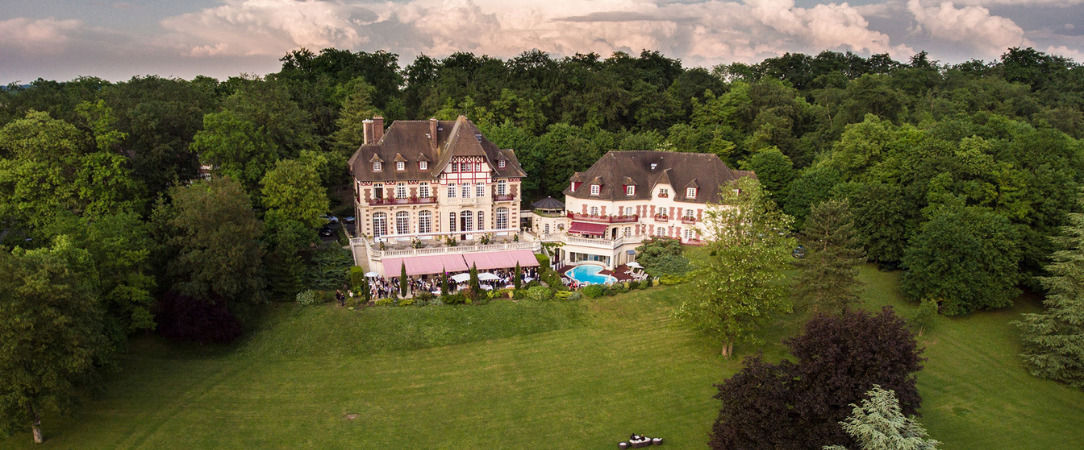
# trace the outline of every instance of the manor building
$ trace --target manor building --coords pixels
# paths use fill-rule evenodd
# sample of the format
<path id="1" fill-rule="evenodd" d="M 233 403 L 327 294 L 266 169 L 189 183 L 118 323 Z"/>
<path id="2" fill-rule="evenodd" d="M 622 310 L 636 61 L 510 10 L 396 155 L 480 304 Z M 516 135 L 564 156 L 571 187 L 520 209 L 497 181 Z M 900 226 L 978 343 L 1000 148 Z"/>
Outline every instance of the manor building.
<path id="1" fill-rule="evenodd" d="M 741 177 L 755 177 L 754 172 L 731 169 L 713 154 L 649 151 L 610 151 L 584 172 L 575 172 L 565 190 L 566 234 L 560 239 L 563 244 L 559 257 L 562 263 L 575 264 L 590 260 L 611 268 L 635 260 L 635 248 L 649 237 L 664 237 L 677 239 L 686 244 L 699 244 L 707 235 L 702 224 L 709 206 L 720 202 L 720 189 Z"/>
<path id="2" fill-rule="evenodd" d="M 513 150 L 501 149 L 484 137 L 475 125 L 462 115 L 453 121 L 430 120 L 394 121 L 385 133 L 382 117 L 364 120 L 364 142 L 348 162 L 353 178 L 357 233 L 379 244 L 414 243 L 428 241 L 463 241 L 512 235 L 519 229 L 520 183 L 525 174 Z"/>

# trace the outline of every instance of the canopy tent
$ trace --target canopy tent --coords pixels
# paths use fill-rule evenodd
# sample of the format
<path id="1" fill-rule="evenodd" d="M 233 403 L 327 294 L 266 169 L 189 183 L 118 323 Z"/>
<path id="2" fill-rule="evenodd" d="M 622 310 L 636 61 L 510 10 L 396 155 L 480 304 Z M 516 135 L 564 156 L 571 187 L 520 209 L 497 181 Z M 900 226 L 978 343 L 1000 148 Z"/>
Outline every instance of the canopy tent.
<path id="1" fill-rule="evenodd" d="M 458 283 L 463 283 L 469 281 L 470 276 L 469 273 L 461 273 L 459 274 L 454 275 L 450 278 L 453 282 Z"/>
<path id="2" fill-rule="evenodd" d="M 405 264 L 408 276 L 435 274 L 443 273 L 441 271 L 454 272 L 467 271 L 469 268 L 464 262 L 462 255 L 456 254 L 447 254 L 445 255 L 439 255 L 423 256 L 400 258 L 389 258 L 383 261 L 384 273 L 386 277 L 391 277 L 398 276 L 401 272 L 401 266 Z"/>
<path id="3" fill-rule="evenodd" d="M 638 263 L 636 262 L 630 262 L 626 264 L 629 267 L 640 269 L 643 267 Z"/>
<path id="4" fill-rule="evenodd" d="M 375 272 L 367 272 L 363 275 L 366 277 L 370 278 L 374 278 L 379 276 L 379 274 Z"/>
<path id="5" fill-rule="evenodd" d="M 468 267 L 474 265 L 480 270 L 489 270 L 515 267 L 518 262 L 521 267 L 531 267 L 538 266 L 537 259 L 530 250 L 512 250 L 510 251 L 488 252 L 463 254 L 462 256 Z"/>
<path id="6" fill-rule="evenodd" d="M 487 272 L 483 272 L 478 274 L 478 277 L 480 281 L 495 281 L 500 279 L 497 275 Z"/>
<path id="7" fill-rule="evenodd" d="M 569 233 L 573 233 L 595 235 L 601 235 L 605 234 L 608 225 L 606 224 L 573 221 L 568 231 Z"/>

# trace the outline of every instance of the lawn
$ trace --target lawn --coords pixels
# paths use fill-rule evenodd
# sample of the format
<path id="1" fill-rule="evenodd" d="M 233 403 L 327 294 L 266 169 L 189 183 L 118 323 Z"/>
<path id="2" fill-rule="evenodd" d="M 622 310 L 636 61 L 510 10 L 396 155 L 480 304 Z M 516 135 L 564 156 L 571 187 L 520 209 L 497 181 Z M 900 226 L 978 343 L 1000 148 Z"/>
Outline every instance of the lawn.
<path id="1" fill-rule="evenodd" d="M 610 448 L 633 432 L 662 436 L 672 448 L 702 448 L 718 408 L 712 386 L 737 370 L 741 363 L 719 359 L 715 343 L 672 326 L 668 312 L 680 299 L 682 287 L 666 287 L 574 303 L 497 302 L 476 307 L 376 308 L 353 312 L 330 306 L 302 308 L 288 303 L 271 306 L 261 323 L 240 343 L 225 347 L 175 346 L 151 337 L 138 339 L 103 393 L 92 399 L 73 417 L 46 419 L 47 448 L 297 448 L 521 448 L 525 447 Z M 921 420 L 945 448 L 1080 448 L 1084 443 L 1084 393 L 1029 376 L 1019 363 L 1017 331 L 1007 324 L 1021 312 L 1038 310 L 1034 300 L 1025 300 L 1013 310 L 982 313 L 963 319 L 940 318 L 921 340 L 929 359 L 918 381 L 924 400 Z M 892 305 L 905 312 L 912 308 L 899 300 L 895 274 L 863 269 L 867 308 Z M 764 352 L 773 359 L 785 356 L 779 340 L 800 328 L 800 318 L 793 315 L 769 328 Z M 0 448 L 31 447 L 28 433 L 0 442 Z M 756 349 L 738 347 L 739 355 Z"/>

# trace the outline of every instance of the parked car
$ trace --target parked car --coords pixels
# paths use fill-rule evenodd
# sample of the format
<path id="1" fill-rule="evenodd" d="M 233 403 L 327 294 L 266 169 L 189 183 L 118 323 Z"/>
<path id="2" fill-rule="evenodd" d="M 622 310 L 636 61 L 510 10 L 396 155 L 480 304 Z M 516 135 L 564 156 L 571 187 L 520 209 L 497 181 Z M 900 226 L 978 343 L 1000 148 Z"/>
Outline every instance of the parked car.
<path id="1" fill-rule="evenodd" d="M 333 236 L 335 231 L 335 227 L 330 224 L 325 225 L 319 230 L 319 234 L 322 236 L 327 237 Z"/>
<path id="2" fill-rule="evenodd" d="M 354 224 L 356 220 L 354 216 L 348 216 L 343 219 L 343 222 L 346 224 Z"/>
<path id="3" fill-rule="evenodd" d="M 327 220 L 329 224 L 339 224 L 339 220 L 336 216 L 329 214 L 324 214 L 318 217 Z"/>

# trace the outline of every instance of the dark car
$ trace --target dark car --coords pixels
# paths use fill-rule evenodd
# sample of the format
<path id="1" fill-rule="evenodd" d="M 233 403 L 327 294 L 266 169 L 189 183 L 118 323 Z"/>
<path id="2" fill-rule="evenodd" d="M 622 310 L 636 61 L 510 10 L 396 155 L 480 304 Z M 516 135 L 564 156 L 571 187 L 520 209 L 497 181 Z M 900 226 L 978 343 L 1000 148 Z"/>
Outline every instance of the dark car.
<path id="1" fill-rule="evenodd" d="M 327 224 L 322 227 L 319 231 L 320 236 L 329 237 L 334 235 L 335 229 L 331 224 Z"/>

